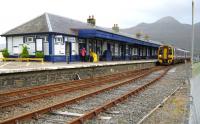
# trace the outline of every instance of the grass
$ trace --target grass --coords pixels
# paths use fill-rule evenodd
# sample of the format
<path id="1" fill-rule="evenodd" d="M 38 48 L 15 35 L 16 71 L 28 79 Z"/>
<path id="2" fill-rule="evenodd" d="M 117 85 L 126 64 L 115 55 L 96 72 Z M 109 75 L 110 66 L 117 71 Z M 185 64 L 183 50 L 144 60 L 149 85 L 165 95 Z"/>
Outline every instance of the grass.
<path id="1" fill-rule="evenodd" d="M 174 114 L 174 118 L 176 116 L 177 117 L 185 112 L 185 111 L 184 107 L 185 103 L 186 100 L 182 97 L 177 97 L 173 99 L 172 98 L 171 105 L 174 105 L 174 109 L 172 110 L 172 114 Z"/>
<path id="2" fill-rule="evenodd" d="M 189 98 L 188 99 L 187 91 L 189 87 L 187 86 L 182 89 L 181 89 L 173 96 L 167 100 L 167 101 L 162 107 L 158 109 L 146 120 L 141 124 L 176 124 L 183 123 L 183 122 L 187 116 L 188 112 L 188 111 L 187 107 Z"/>
<path id="3" fill-rule="evenodd" d="M 200 62 L 193 64 L 193 71 L 192 69 L 193 76 L 199 75 L 200 73 Z"/>

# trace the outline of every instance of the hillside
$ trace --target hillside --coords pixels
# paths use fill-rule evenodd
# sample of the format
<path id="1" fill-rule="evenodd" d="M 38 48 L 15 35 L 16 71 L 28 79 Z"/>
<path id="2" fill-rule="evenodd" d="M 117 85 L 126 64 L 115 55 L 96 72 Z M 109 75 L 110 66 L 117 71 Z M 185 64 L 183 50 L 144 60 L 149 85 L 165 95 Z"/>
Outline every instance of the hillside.
<path id="1" fill-rule="evenodd" d="M 186 49 L 190 49 L 191 47 L 191 34 L 192 26 L 188 24 L 183 24 L 178 21 L 172 17 L 165 17 L 153 23 L 142 23 L 137 25 L 137 26 L 125 29 L 121 29 L 121 30 L 130 34 L 136 34 L 137 32 L 141 32 L 150 36 L 150 39 L 160 41 L 164 43 L 168 43 L 176 46 L 182 48 Z M 198 49 L 199 49 L 200 45 L 200 23 L 196 23 L 198 24 L 195 24 L 195 48 Z"/>

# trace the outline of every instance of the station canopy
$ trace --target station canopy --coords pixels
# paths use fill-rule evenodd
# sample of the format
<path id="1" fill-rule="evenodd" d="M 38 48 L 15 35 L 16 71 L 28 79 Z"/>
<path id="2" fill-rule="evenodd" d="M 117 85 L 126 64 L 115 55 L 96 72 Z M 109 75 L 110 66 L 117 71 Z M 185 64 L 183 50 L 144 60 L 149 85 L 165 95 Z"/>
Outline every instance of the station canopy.
<path id="1" fill-rule="evenodd" d="M 145 45 L 145 46 L 158 47 L 161 45 L 159 42 L 150 41 L 150 42 L 134 38 L 130 36 L 127 36 L 128 34 L 126 36 L 119 33 L 114 33 L 113 31 L 113 33 L 105 31 L 104 31 L 97 29 L 79 29 L 78 34 L 79 37 L 88 38 L 100 38 L 112 40 L 119 41 L 132 44 Z"/>

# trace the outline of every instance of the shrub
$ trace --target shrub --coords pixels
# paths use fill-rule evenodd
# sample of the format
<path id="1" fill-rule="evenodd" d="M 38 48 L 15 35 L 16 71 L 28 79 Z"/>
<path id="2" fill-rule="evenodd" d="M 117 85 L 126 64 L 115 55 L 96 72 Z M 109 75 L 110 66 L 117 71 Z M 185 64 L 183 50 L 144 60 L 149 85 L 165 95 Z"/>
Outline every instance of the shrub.
<path id="1" fill-rule="evenodd" d="M 22 46 L 22 53 L 20 55 L 21 58 L 28 58 L 29 56 L 29 54 L 27 46 Z"/>
<path id="2" fill-rule="evenodd" d="M 9 54 L 8 49 L 4 49 L 1 51 L 4 58 L 8 58 L 9 56 Z"/>
<path id="3" fill-rule="evenodd" d="M 38 51 L 35 53 L 35 57 L 38 58 L 44 58 L 44 52 L 40 51 Z"/>
<path id="4" fill-rule="evenodd" d="M 141 32 L 138 32 L 135 34 L 137 38 L 141 38 L 142 34 Z"/>
<path id="5" fill-rule="evenodd" d="M 146 34 L 144 37 L 145 40 L 149 40 L 150 38 L 150 36 Z"/>

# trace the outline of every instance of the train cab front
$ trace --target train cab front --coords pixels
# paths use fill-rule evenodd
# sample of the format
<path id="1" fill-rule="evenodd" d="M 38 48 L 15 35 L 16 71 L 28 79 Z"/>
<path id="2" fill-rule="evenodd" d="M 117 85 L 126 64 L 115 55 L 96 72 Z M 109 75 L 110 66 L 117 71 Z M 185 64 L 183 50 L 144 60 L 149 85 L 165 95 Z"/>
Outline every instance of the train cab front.
<path id="1" fill-rule="evenodd" d="M 161 46 L 160 48 L 159 46 L 158 55 L 158 62 L 162 65 L 167 65 L 172 64 L 173 60 L 173 51 L 171 47 L 165 46 Z"/>

